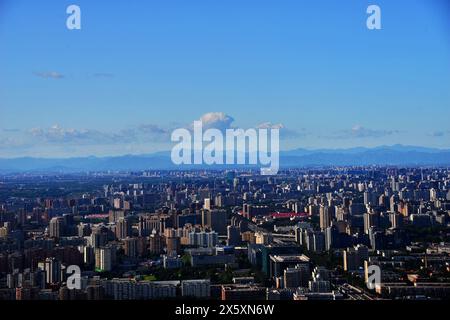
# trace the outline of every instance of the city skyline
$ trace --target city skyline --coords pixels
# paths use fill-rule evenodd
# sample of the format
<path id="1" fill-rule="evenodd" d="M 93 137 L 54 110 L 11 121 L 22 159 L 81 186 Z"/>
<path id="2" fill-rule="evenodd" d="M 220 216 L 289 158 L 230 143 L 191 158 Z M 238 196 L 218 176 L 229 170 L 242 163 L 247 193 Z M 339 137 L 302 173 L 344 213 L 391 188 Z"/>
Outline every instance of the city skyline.
<path id="1" fill-rule="evenodd" d="M 366 25 L 368 1 L 300 3 L 286 0 L 281 5 L 273 1 L 259 2 L 206 3 L 202 1 L 143 4 L 138 2 L 106 4 L 100 2 L 76 1 L 82 11 L 82 30 L 67 30 L 65 24 L 68 1 L 58 3 L 2 0 L 0 4 L 0 38 L 4 47 L 0 52 L 0 159 L 28 156 L 62 158 L 84 156 L 108 156 L 130 154 L 145 154 L 171 150 L 170 130 L 190 126 L 194 120 L 202 119 L 211 126 L 220 128 L 237 127 L 244 128 L 281 127 L 281 150 L 368 147 L 399 144 L 449 149 L 450 87 L 450 50 L 448 34 L 449 6 L 445 1 L 375 1 L 382 11 L 382 30 L 368 30 Z"/>
<path id="2" fill-rule="evenodd" d="M 349 167 L 290 168 L 273 177 L 262 176 L 258 170 L 151 170 L 127 172 L 97 171 L 80 173 L 0 174 L 0 285 L 0 300 L 106 300 L 161 301 L 169 313 L 168 300 L 174 301 L 178 315 L 186 302 L 203 305 L 205 318 L 210 301 L 234 302 L 246 308 L 249 299 L 281 311 L 278 302 L 297 301 L 293 308 L 302 308 L 309 301 L 326 301 L 334 306 L 348 301 L 386 304 L 387 300 L 400 301 L 448 301 L 450 294 L 450 237 L 449 233 L 450 203 L 450 170 L 446 168 L 416 166 L 407 168 L 375 166 Z M 250 308 L 250 313 L 264 314 Z"/>

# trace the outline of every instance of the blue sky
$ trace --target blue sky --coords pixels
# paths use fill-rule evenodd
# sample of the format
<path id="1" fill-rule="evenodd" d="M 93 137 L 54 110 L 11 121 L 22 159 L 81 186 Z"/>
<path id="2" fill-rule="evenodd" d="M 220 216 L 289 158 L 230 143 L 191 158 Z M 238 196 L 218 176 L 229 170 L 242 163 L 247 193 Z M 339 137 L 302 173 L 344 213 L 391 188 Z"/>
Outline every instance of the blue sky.
<path id="1" fill-rule="evenodd" d="M 64 1 L 0 0 L 0 157 L 36 156 L 65 157 L 84 155 L 113 155 L 129 153 L 145 153 L 170 149 L 169 134 L 175 128 L 187 125 L 203 116 L 214 124 L 248 128 L 267 123 L 284 126 L 282 148 L 341 148 L 401 144 L 450 148 L 450 6 L 447 0 L 399 0 L 395 1 L 335 0 L 302 1 L 296 0 L 200 0 L 106 1 L 80 0 Z M 66 7 L 71 4 L 80 5 L 82 14 L 82 30 L 66 29 Z M 368 30 L 366 8 L 371 4 L 379 4 L 382 14 L 382 30 Z"/>

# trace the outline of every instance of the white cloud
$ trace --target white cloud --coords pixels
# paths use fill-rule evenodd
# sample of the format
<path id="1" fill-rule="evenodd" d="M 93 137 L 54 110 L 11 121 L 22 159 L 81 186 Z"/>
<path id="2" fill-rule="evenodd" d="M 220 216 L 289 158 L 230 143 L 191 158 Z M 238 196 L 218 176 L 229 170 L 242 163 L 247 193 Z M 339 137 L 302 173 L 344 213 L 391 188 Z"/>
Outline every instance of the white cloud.
<path id="1" fill-rule="evenodd" d="M 379 138 L 387 136 L 394 135 L 401 132 L 397 130 L 384 130 L 372 129 L 364 127 L 358 124 L 353 126 L 350 130 L 342 130 L 337 132 L 333 135 L 326 138 L 340 139 L 363 138 Z"/>
<path id="2" fill-rule="evenodd" d="M 203 128 L 206 129 L 213 128 L 218 129 L 223 131 L 229 128 L 231 128 L 232 123 L 234 122 L 234 118 L 222 112 L 211 112 L 205 114 L 200 117 L 199 121 L 202 121 Z"/>
<path id="3" fill-rule="evenodd" d="M 63 74 L 53 71 L 49 71 L 51 72 L 35 72 L 34 75 L 42 78 L 59 79 L 61 79 L 65 77 Z"/>

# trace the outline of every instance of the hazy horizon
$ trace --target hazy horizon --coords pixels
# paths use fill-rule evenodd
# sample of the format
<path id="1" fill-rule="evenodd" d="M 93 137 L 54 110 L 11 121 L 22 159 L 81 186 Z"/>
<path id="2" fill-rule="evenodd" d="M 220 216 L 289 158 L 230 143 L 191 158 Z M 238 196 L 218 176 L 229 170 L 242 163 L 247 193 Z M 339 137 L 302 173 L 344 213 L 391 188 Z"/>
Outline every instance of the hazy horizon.
<path id="1" fill-rule="evenodd" d="M 381 10 L 382 30 L 368 30 L 366 25 L 368 1 L 317 1 L 310 3 L 295 1 L 206 1 L 202 0 L 143 3 L 139 1 L 117 1 L 107 4 L 84 0 L 76 1 L 82 12 L 82 30 L 67 30 L 66 25 L 68 1 L 20 1 L 2 0 L 0 4 L 0 38 L 2 45 L 0 59 L 0 158 L 106 156 L 126 154 L 147 154 L 171 149 L 170 134 L 176 128 L 187 127 L 201 118 L 207 126 L 222 129 L 272 127 L 281 128 L 281 149 L 373 147 L 398 144 L 450 149 L 450 45 L 448 34 L 450 6 L 445 0 L 425 0 L 376 1 Z"/>

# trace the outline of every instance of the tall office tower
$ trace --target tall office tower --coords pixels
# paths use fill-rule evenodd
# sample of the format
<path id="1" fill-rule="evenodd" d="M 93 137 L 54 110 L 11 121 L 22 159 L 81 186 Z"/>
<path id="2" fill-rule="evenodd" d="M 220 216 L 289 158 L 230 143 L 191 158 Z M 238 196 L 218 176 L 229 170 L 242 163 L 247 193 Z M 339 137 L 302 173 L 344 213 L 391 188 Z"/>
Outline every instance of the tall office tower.
<path id="1" fill-rule="evenodd" d="M 25 209 L 20 209 L 18 213 L 17 220 L 18 223 L 22 226 L 24 226 L 27 222 L 27 215 Z"/>
<path id="2" fill-rule="evenodd" d="M 379 214 L 377 213 L 365 213 L 364 216 L 364 231 L 367 235 L 368 233 L 370 228 L 379 226 Z"/>
<path id="3" fill-rule="evenodd" d="M 220 207 L 219 208 L 224 206 L 225 205 L 224 203 L 224 199 L 222 195 L 222 193 L 221 195 L 220 193 L 216 195 L 214 202 L 216 207 Z"/>
<path id="4" fill-rule="evenodd" d="M 170 255 L 175 255 L 179 254 L 181 250 L 181 246 L 180 239 L 179 237 L 169 237 L 167 238 L 166 239 L 166 244 L 167 254 Z"/>
<path id="5" fill-rule="evenodd" d="M 122 199 L 118 198 L 115 198 L 113 201 L 113 205 L 114 209 L 121 209 L 122 207 Z"/>
<path id="6" fill-rule="evenodd" d="M 391 228 L 398 229 L 396 228 L 401 228 L 403 225 L 403 216 L 397 213 L 389 213 L 389 218 L 391 226 Z"/>
<path id="7" fill-rule="evenodd" d="M 371 190 L 369 190 L 364 192 L 364 205 L 368 205 L 375 206 L 378 204 L 378 201 L 376 193 Z"/>
<path id="8" fill-rule="evenodd" d="M 369 235 L 370 245 L 373 250 L 379 250 L 384 249 L 384 244 L 385 240 L 384 231 L 378 230 L 377 228 L 373 227 L 372 226 L 369 230 L 368 235 Z"/>
<path id="9" fill-rule="evenodd" d="M 332 221 L 331 213 L 329 209 L 330 207 L 325 206 L 321 205 L 320 208 L 319 216 L 320 220 L 320 227 L 323 231 L 324 230 L 330 226 L 331 226 L 331 219 Z"/>
<path id="10" fill-rule="evenodd" d="M 137 255 L 140 257 L 146 256 L 148 248 L 148 237 L 138 237 L 137 239 L 136 237 L 137 243 Z"/>
<path id="11" fill-rule="evenodd" d="M 205 198 L 204 201 L 203 209 L 207 210 L 211 210 L 211 199 L 209 198 Z"/>
<path id="12" fill-rule="evenodd" d="M 347 221 L 348 219 L 348 208 L 340 206 L 338 207 L 336 207 L 336 220 L 339 221 Z"/>
<path id="13" fill-rule="evenodd" d="M 9 232 L 9 227 L 6 227 L 5 225 L 2 227 L 0 227 L 0 238 L 6 238 L 8 236 Z M 1 221 L 0 224 L 1 226 Z"/>
<path id="14" fill-rule="evenodd" d="M 31 219 L 32 221 L 37 223 L 40 224 L 42 220 L 42 215 L 43 213 L 41 208 L 35 207 L 37 208 L 33 208 L 32 213 L 32 217 Z"/>
<path id="15" fill-rule="evenodd" d="M 436 201 L 438 197 L 437 194 L 437 190 L 433 188 L 431 188 L 429 192 L 431 194 L 429 195 L 430 201 Z"/>
<path id="16" fill-rule="evenodd" d="M 325 230 L 325 250 L 329 251 L 330 250 L 334 248 L 338 248 L 340 246 L 339 239 L 339 231 L 337 226 L 336 225 L 332 225 Z"/>
<path id="17" fill-rule="evenodd" d="M 127 237 L 124 241 L 124 249 L 125 255 L 131 258 L 136 258 L 137 256 L 138 242 L 137 238 L 133 238 Z"/>
<path id="18" fill-rule="evenodd" d="M 38 268 L 45 272 L 46 278 L 46 283 L 51 284 L 57 284 L 61 282 L 62 280 L 62 269 L 61 262 L 59 261 L 55 258 L 47 258 L 45 261 L 38 264 Z"/>
<path id="19" fill-rule="evenodd" d="M 388 206 L 388 197 L 384 194 L 380 195 L 380 196 L 378 200 L 378 204 L 380 207 L 387 208 Z"/>
<path id="20" fill-rule="evenodd" d="M 54 238 L 58 238 L 64 235 L 64 219 L 61 217 L 55 217 L 51 219 L 49 225 L 49 233 L 50 237 Z"/>
<path id="21" fill-rule="evenodd" d="M 358 260 L 356 250 L 355 252 L 354 248 L 349 248 L 343 251 L 343 266 L 345 271 L 353 271 L 358 269 Z"/>
<path id="22" fill-rule="evenodd" d="M 236 246 L 240 244 L 241 243 L 240 228 L 235 226 L 227 226 L 227 245 L 232 246 Z"/>
<path id="23" fill-rule="evenodd" d="M 162 237 L 158 234 L 157 233 L 155 229 L 150 236 L 149 239 L 149 250 L 151 254 L 160 254 L 162 251 L 163 246 L 162 241 Z"/>
<path id="24" fill-rule="evenodd" d="M 296 229 L 295 227 L 295 242 L 300 245 L 303 245 L 303 229 L 297 227 Z"/>
<path id="25" fill-rule="evenodd" d="M 313 251 L 317 253 L 321 253 L 321 252 L 325 251 L 325 236 L 324 232 L 314 232 L 313 235 Z"/>
<path id="26" fill-rule="evenodd" d="M 203 227 L 207 227 L 215 231 L 220 235 L 226 235 L 227 231 L 227 214 L 226 210 L 203 210 L 202 213 L 202 223 Z"/>
<path id="27" fill-rule="evenodd" d="M 119 239 L 123 239 L 127 237 L 131 236 L 131 225 L 127 218 L 122 218 L 118 220 L 116 224 L 116 237 Z"/>
<path id="28" fill-rule="evenodd" d="M 92 247 L 96 248 L 101 247 L 106 245 L 108 241 L 108 230 L 107 228 L 103 226 L 99 226 L 92 229 L 91 238 L 91 243 Z"/>
<path id="29" fill-rule="evenodd" d="M 95 251 L 94 247 L 90 246 L 84 246 L 83 249 L 83 261 L 86 265 L 91 266 L 93 266 L 95 263 Z"/>
<path id="30" fill-rule="evenodd" d="M 138 230 L 139 236 L 144 237 L 146 237 L 150 235 L 153 230 L 154 229 L 159 230 L 159 219 L 155 219 L 147 216 L 141 216 L 139 217 Z"/>
<path id="31" fill-rule="evenodd" d="M 85 237 L 90 235 L 91 233 L 91 228 L 89 224 L 84 223 L 80 223 L 77 227 L 78 235 L 80 237 Z"/>
<path id="32" fill-rule="evenodd" d="M 390 198 L 390 211 L 393 212 L 398 212 L 397 210 L 397 206 L 399 202 L 399 197 L 396 195 L 392 195 Z"/>
<path id="33" fill-rule="evenodd" d="M 112 270 L 113 262 L 113 256 L 116 252 L 113 252 L 114 248 L 109 246 L 105 247 L 95 249 L 95 266 L 96 270 L 101 271 L 110 271 Z"/>

